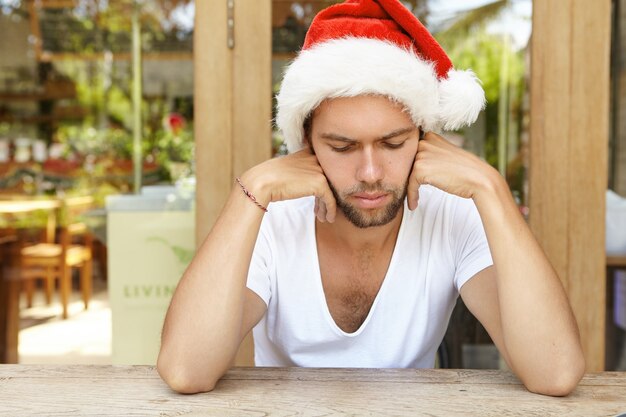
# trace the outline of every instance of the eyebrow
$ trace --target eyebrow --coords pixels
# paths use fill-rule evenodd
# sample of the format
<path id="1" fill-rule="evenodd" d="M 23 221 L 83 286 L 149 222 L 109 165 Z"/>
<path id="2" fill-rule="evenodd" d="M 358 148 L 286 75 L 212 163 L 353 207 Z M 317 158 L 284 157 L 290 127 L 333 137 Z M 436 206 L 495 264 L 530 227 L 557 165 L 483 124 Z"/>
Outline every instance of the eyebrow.
<path id="1" fill-rule="evenodd" d="M 405 128 L 401 128 L 393 131 L 378 138 L 377 140 L 382 140 L 382 141 L 390 139 L 410 132 L 416 129 L 413 127 L 407 127 Z M 320 136 L 321 138 L 348 143 L 353 143 L 357 141 L 355 140 L 338 134 L 332 133 L 321 133 Z"/>

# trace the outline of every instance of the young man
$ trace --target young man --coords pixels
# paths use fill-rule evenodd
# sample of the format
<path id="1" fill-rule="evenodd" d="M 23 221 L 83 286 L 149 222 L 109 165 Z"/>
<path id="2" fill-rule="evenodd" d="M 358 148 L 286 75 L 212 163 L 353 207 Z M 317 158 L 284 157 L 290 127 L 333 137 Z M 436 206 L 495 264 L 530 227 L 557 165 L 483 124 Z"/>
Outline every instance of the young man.
<path id="1" fill-rule="evenodd" d="M 323 10 L 311 24 L 304 49 L 287 70 L 278 99 L 278 122 L 292 154 L 257 165 L 241 176 L 223 211 L 180 282 L 167 313 L 158 363 L 159 373 L 173 389 L 187 393 L 211 390 L 229 367 L 244 336 L 254 327 L 256 365 L 263 366 L 363 367 L 432 367 L 458 294 L 486 328 L 509 366 L 532 392 L 563 396 L 575 388 L 585 369 L 577 326 L 559 279 L 519 213 L 504 179 L 486 163 L 449 143 L 432 131 L 457 128 L 473 122 L 484 105 L 484 93 L 471 71 L 455 71 L 444 52 L 415 17 L 396 0 L 352 0 Z"/>

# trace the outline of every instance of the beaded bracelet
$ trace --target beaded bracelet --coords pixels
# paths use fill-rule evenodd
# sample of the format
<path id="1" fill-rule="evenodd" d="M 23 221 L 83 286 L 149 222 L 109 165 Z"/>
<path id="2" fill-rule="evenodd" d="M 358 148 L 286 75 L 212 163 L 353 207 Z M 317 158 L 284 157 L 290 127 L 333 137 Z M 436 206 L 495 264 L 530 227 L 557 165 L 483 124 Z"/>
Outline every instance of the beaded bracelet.
<path id="1" fill-rule="evenodd" d="M 245 187 L 241 181 L 237 176 L 236 180 L 245 195 L 250 199 L 260 208 L 266 212 L 268 212 L 268 209 L 257 201 L 257 200 Z"/>

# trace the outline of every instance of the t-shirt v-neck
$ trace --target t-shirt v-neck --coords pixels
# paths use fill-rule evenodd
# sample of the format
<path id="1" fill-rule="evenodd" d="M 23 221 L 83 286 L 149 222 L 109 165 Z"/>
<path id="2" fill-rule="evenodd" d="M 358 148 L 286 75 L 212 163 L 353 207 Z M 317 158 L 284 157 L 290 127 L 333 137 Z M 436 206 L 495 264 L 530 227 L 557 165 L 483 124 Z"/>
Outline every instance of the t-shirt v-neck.
<path id="1" fill-rule="evenodd" d="M 309 252 L 313 258 L 312 263 L 317 266 L 315 272 L 318 278 L 318 292 L 317 297 L 320 303 L 320 307 L 324 312 L 330 328 L 341 336 L 350 337 L 355 337 L 359 335 L 367 325 L 371 318 L 375 313 L 378 302 L 387 286 L 393 284 L 387 283 L 392 279 L 398 245 L 403 237 L 404 225 L 408 208 L 405 207 L 402 211 L 402 218 L 388 267 L 382 282 L 366 317 L 357 330 L 353 332 L 346 332 L 339 327 L 332 315 L 329 308 L 324 289 L 321 273 L 320 262 L 316 234 L 316 219 L 314 215 L 308 225 L 313 229 L 309 232 L 311 249 Z"/>
<path id="2" fill-rule="evenodd" d="M 420 186 L 419 208 L 411 212 L 405 204 L 402 221 L 387 273 L 365 321 L 355 333 L 347 333 L 339 328 L 330 314 L 323 289 L 315 237 L 314 198 L 309 197 L 270 204 L 262 222 L 249 269 L 247 286 L 265 301 L 267 312 L 254 329 L 255 360 L 256 366 L 355 367 L 388 368 L 393 367 L 433 367 L 438 347 L 446 331 L 449 318 L 462 285 L 479 271 L 491 265 L 492 261 L 481 220 L 473 201 L 454 196 L 430 186 Z"/>

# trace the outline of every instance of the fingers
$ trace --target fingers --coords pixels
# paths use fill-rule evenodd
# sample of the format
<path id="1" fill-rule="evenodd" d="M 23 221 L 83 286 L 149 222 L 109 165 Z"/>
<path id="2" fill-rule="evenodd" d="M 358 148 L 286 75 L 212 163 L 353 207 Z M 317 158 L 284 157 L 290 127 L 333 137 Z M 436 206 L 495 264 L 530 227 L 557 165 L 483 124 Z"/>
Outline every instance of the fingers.
<path id="1" fill-rule="evenodd" d="M 335 219 L 336 215 L 336 202 L 333 194 L 329 189 L 322 200 L 325 208 L 326 214 L 326 220 L 331 223 L 333 223 Z"/>
<path id="2" fill-rule="evenodd" d="M 322 182 L 319 186 L 320 188 L 320 192 L 316 198 L 316 201 L 318 201 L 319 209 L 317 213 L 319 218 L 321 222 L 328 221 L 329 223 L 333 223 L 335 219 L 336 215 L 336 202 L 327 179 L 321 170 L 322 178 L 323 178 Z"/>
<path id="3" fill-rule="evenodd" d="M 331 189 L 326 189 L 320 196 L 315 199 L 318 201 L 319 209 L 315 212 L 321 223 L 326 221 L 331 223 L 334 222 L 336 215 L 336 202 L 334 196 L 330 190 Z"/>
<path id="4" fill-rule="evenodd" d="M 293 153 L 292 155 L 313 155 L 313 153 L 310 147 L 307 146 Z"/>
<path id="5" fill-rule="evenodd" d="M 445 140 L 442 136 L 435 133 L 431 131 L 425 131 L 422 136 L 421 139 L 422 140 L 433 141 Z"/>
<path id="6" fill-rule="evenodd" d="M 320 222 L 334 222 L 336 214 L 336 202 L 334 196 L 330 190 L 330 189 L 323 191 L 319 197 L 315 197 L 315 205 L 314 209 L 315 215 Z"/>
<path id="7" fill-rule="evenodd" d="M 315 197 L 314 213 L 317 219 L 321 222 L 334 222 L 336 214 L 336 202 L 329 185 L 326 177 L 315 155 L 309 147 L 307 147 L 299 151 L 289 155 L 282 161 L 283 165 L 280 170 L 284 172 L 288 172 L 295 180 L 285 181 L 285 176 L 282 181 L 289 185 L 282 187 L 282 191 L 279 195 L 281 200 L 314 195 Z"/>
<path id="8" fill-rule="evenodd" d="M 325 204 L 320 198 L 316 197 L 317 207 L 316 215 L 318 220 L 323 223 L 326 222 L 327 218 L 327 209 Z"/>
<path id="9" fill-rule="evenodd" d="M 424 146 L 424 141 L 437 147 L 446 148 L 458 148 L 457 146 L 442 136 L 430 131 L 429 132 L 425 132 L 420 141 L 422 146 Z"/>
<path id="10" fill-rule="evenodd" d="M 415 173 L 412 172 L 410 176 L 409 181 L 407 188 L 407 200 L 408 206 L 411 211 L 415 210 L 418 206 L 419 196 L 419 188 L 420 184 L 417 180 Z"/>
<path id="11" fill-rule="evenodd" d="M 423 140 L 420 140 L 420 146 L 418 146 L 418 151 L 416 154 L 411 172 L 409 176 L 409 180 L 407 186 L 407 203 L 410 210 L 412 211 L 416 209 L 418 205 L 419 195 L 419 191 L 420 183 L 418 179 L 418 163 L 419 165 L 418 157 Z"/>
<path id="12" fill-rule="evenodd" d="M 314 211 L 314 215 L 317 217 L 318 217 L 319 207 L 319 198 L 317 197 L 315 197 Z"/>

